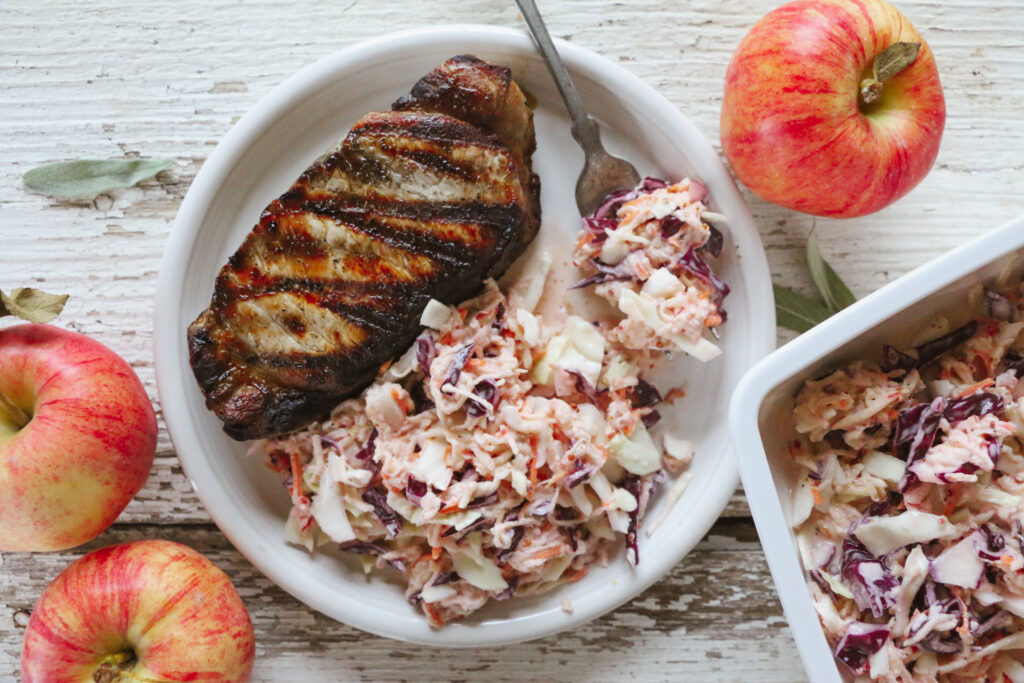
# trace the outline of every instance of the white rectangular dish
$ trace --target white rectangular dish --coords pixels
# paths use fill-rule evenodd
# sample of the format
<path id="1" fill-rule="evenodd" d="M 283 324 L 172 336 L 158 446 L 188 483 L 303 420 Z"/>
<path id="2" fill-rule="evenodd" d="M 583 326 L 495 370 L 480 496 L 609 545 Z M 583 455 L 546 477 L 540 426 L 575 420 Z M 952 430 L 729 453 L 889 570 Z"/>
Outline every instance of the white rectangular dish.
<path id="1" fill-rule="evenodd" d="M 819 683 L 832 683 L 850 679 L 837 665 L 815 612 L 791 526 L 793 494 L 797 473 L 786 448 L 796 434 L 791 417 L 795 395 L 802 383 L 844 363 L 860 358 L 879 359 L 883 343 L 898 345 L 909 339 L 940 312 L 955 322 L 966 317 L 966 291 L 977 284 L 1020 276 L 1024 269 L 1024 214 L 994 230 L 896 280 L 772 353 L 746 374 L 733 395 L 730 408 L 730 426 L 746 495 L 782 604 L 810 680 Z"/>

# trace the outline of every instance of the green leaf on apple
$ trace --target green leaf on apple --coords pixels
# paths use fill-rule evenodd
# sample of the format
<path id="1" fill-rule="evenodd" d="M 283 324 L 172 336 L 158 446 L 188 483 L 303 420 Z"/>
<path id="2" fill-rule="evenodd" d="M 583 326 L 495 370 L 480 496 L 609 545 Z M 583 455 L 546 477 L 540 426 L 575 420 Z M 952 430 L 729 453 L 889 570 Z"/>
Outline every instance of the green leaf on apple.
<path id="1" fill-rule="evenodd" d="M 874 78 L 882 83 L 909 66 L 917 57 L 921 44 L 910 42 L 898 42 L 889 46 L 876 57 L 873 67 Z"/>
<path id="2" fill-rule="evenodd" d="M 124 158 L 100 160 L 79 160 L 53 163 L 32 169 L 24 174 L 23 183 L 28 189 L 53 197 L 93 197 L 111 190 L 129 187 L 170 167 L 173 163 L 173 159 Z"/>
<path id="3" fill-rule="evenodd" d="M 784 287 L 773 285 L 775 301 L 777 325 L 800 333 L 805 332 L 833 315 L 835 311 L 821 302 Z"/>
<path id="4" fill-rule="evenodd" d="M 0 317 L 11 315 L 30 322 L 41 323 L 50 322 L 60 314 L 68 298 L 68 295 L 58 295 L 31 288 L 18 288 L 13 290 L 8 294 L 0 290 Z"/>
<path id="5" fill-rule="evenodd" d="M 848 287 L 823 257 L 820 250 L 815 236 L 812 232 L 807 241 L 806 250 L 806 256 L 812 279 L 822 296 L 826 305 L 834 311 L 842 310 L 855 302 L 856 298 Z"/>
<path id="6" fill-rule="evenodd" d="M 916 60 L 921 44 L 910 42 L 898 42 L 889 46 L 876 57 L 872 66 L 872 77 L 863 79 L 860 85 L 860 96 L 865 104 L 870 104 L 876 101 L 881 95 L 883 83 L 909 66 Z"/>

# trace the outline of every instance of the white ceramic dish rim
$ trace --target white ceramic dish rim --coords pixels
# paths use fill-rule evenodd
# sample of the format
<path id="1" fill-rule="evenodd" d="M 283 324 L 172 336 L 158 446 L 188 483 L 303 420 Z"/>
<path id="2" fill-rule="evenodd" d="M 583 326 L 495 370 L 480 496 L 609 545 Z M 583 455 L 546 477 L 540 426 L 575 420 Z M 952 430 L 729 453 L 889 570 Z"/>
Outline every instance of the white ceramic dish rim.
<path id="1" fill-rule="evenodd" d="M 734 391 L 730 407 L 730 428 L 748 503 L 786 616 L 808 675 L 812 681 L 841 683 L 842 678 L 821 627 L 808 590 L 800 561 L 793 549 L 783 508 L 774 486 L 765 486 L 773 477 L 759 430 L 759 411 L 764 400 L 775 387 L 896 314 L 1017 249 L 1024 247 L 1024 214 L 895 280 L 785 345 L 760 361 L 744 377 Z"/>
<path id="2" fill-rule="evenodd" d="M 555 619 L 543 612 L 478 629 L 439 629 L 426 637 L 419 631 L 391 623 L 351 602 L 324 607 L 318 599 L 316 587 L 289 581 L 287 561 L 259 549 L 259 545 L 238 530 L 237 512 L 229 502 L 196 484 L 214 477 L 187 418 L 184 388 L 175 385 L 174 371 L 182 345 L 170 341 L 180 334 L 176 295 L 181 289 L 180 265 L 187 261 L 203 215 L 230 170 L 267 123 L 288 109 L 292 102 L 308 93 L 313 85 L 375 54 L 382 54 L 400 42 L 403 46 L 449 37 L 453 41 L 468 36 L 508 44 L 529 44 L 529 39 L 520 30 L 478 25 L 451 25 L 398 32 L 363 41 L 303 68 L 267 95 L 230 130 L 200 170 L 179 210 L 165 253 L 159 278 L 154 325 L 157 382 L 165 418 L 184 470 L 208 512 L 235 547 L 273 581 L 301 601 L 338 620 L 382 636 L 443 647 L 487 646 L 533 639 L 579 625 L 623 604 L 666 574 L 708 531 L 727 503 L 739 480 L 732 452 L 721 453 L 713 486 L 687 491 L 707 514 L 692 522 L 671 547 L 648 553 L 629 581 L 614 582 L 598 594 L 576 601 L 572 617 Z M 688 138 L 690 161 L 715 170 L 703 178 L 721 196 L 729 192 L 732 202 L 744 208 L 746 222 L 754 224 L 724 166 L 702 134 L 661 94 L 621 67 L 585 49 L 562 41 L 555 41 L 570 69 L 599 74 L 612 90 L 642 101 L 659 115 L 675 117 Z M 768 287 L 763 291 L 751 291 L 751 300 L 766 311 L 758 337 L 751 341 L 759 356 L 774 348 L 774 314 Z M 767 264 L 763 251 L 743 254 L 744 268 L 752 283 L 769 283 Z"/>

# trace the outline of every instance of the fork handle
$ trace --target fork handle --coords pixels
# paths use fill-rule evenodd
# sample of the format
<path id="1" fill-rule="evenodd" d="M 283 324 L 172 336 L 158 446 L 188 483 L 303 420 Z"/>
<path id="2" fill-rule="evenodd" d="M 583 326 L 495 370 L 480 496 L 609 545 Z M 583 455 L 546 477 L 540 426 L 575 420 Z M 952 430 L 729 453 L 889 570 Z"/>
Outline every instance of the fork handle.
<path id="1" fill-rule="evenodd" d="M 586 154 L 596 151 L 603 151 L 597 124 L 586 112 L 578 92 L 556 49 L 534 0 L 514 0 L 521 12 L 534 40 L 542 55 L 549 71 L 553 78 L 572 120 L 572 135 L 583 148 Z"/>

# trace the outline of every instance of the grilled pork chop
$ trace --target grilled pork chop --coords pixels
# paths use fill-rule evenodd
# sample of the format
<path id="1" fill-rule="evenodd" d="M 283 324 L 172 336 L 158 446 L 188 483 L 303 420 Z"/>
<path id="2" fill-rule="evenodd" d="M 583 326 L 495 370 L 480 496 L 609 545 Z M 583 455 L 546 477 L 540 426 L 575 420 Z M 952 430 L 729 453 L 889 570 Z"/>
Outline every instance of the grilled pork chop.
<path id="1" fill-rule="evenodd" d="M 225 431 L 236 440 L 258 438 L 294 430 L 325 414 L 337 403 L 372 381 L 381 366 L 405 350 L 420 331 L 419 318 L 430 297 L 452 305 L 476 293 L 485 277 L 498 277 L 532 240 L 540 224 L 539 181 L 529 165 L 535 144 L 531 109 L 508 69 L 468 56 L 456 56 L 426 76 L 388 112 L 373 112 L 360 119 L 341 143 L 312 164 L 287 192 L 270 204 L 244 242 L 218 274 L 211 304 L 188 328 L 190 362 L 208 407 L 223 421 Z"/>

